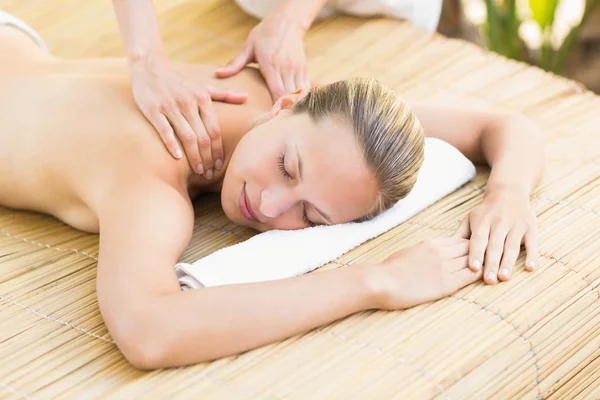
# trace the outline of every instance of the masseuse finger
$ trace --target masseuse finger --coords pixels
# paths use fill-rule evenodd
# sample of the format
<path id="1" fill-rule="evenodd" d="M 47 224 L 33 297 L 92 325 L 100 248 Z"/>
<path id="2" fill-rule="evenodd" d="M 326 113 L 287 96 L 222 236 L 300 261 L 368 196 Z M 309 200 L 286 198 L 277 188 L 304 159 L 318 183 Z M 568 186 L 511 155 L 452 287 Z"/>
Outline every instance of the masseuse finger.
<path id="1" fill-rule="evenodd" d="M 206 123 L 205 118 L 207 114 L 206 111 L 206 100 L 200 100 L 198 103 L 199 110 L 202 121 L 195 136 L 196 144 L 198 146 L 203 167 L 204 172 L 203 172 L 206 179 L 212 179 L 213 175 L 213 161 L 211 151 L 211 139 L 206 130 L 205 125 Z"/>
<path id="2" fill-rule="evenodd" d="M 289 94 L 297 90 L 299 88 L 296 86 L 295 77 L 295 69 L 292 64 L 288 62 L 280 66 L 281 76 L 284 88 L 286 94 Z"/>
<path id="3" fill-rule="evenodd" d="M 239 104 L 244 103 L 247 99 L 247 94 L 245 93 L 232 91 L 227 89 L 222 89 L 210 87 L 207 90 L 210 96 L 213 101 L 218 101 L 235 104 Z"/>
<path id="4" fill-rule="evenodd" d="M 202 175 L 205 170 L 199 149 L 197 137 L 204 128 L 198 112 L 197 104 L 194 99 L 183 99 L 178 102 L 183 115 L 193 131 L 192 134 L 180 138 L 183 144 L 190 164 L 195 172 Z"/>
<path id="5" fill-rule="evenodd" d="M 285 95 L 285 90 L 284 86 L 279 69 L 276 65 L 265 65 L 261 66 L 261 71 L 265 79 L 270 92 L 272 96 L 272 100 L 275 102 L 280 98 Z"/>
<path id="6" fill-rule="evenodd" d="M 301 89 L 309 89 L 310 87 L 310 81 L 307 70 L 307 68 L 305 65 L 297 71 L 296 72 L 295 78 L 296 88 Z"/>
<path id="7" fill-rule="evenodd" d="M 492 227 L 487 248 L 485 252 L 484 273 L 484 281 L 489 284 L 493 284 L 497 282 L 498 278 L 497 276 L 500 262 L 504 249 L 507 236 L 509 232 L 509 227 L 501 224 L 497 224 Z"/>
<path id="8" fill-rule="evenodd" d="M 218 69 L 217 68 L 216 75 L 219 78 L 226 78 L 235 75 L 241 71 L 244 67 L 254 59 L 253 54 L 253 46 L 247 43 L 246 43 L 240 52 L 225 66 Z"/>
<path id="9" fill-rule="evenodd" d="M 210 140 L 207 147 L 208 152 L 210 155 L 210 160 L 205 159 L 201 142 L 201 152 L 206 172 L 211 175 L 212 175 L 213 164 L 217 169 L 221 169 L 223 165 L 223 152 L 221 131 L 216 116 L 212 102 L 207 95 L 199 98 L 199 108 L 203 123 L 205 128 L 205 132 L 208 136 Z M 208 179 L 212 179 L 213 176 L 207 176 Z"/>
<path id="10" fill-rule="evenodd" d="M 518 258 L 520 251 L 520 245 L 523 234 L 522 230 L 513 229 L 507 236 L 500 266 L 500 270 L 498 274 L 498 278 L 503 281 L 508 280 L 512 273 L 515 264 Z"/>
<path id="11" fill-rule="evenodd" d="M 192 164 L 194 157 L 198 158 L 196 153 L 197 149 L 194 151 L 193 145 L 195 141 L 196 136 L 189 123 L 183 115 L 179 112 L 175 113 L 169 114 L 166 116 L 173 127 L 177 136 L 181 142 L 186 152 L 186 156 L 195 170 L 197 163 L 196 165 Z"/>
<path id="12" fill-rule="evenodd" d="M 157 110 L 156 111 L 146 116 L 146 117 L 152 124 L 159 134 L 165 145 L 173 157 L 180 159 L 183 157 L 183 153 L 175 137 L 174 131 L 167 118 Z"/>

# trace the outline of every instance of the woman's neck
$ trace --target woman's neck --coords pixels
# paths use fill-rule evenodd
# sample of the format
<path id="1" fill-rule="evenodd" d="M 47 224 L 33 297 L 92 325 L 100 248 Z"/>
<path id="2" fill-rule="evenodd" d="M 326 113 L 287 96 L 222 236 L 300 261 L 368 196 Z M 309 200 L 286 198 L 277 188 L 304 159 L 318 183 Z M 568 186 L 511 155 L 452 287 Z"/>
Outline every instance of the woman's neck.
<path id="1" fill-rule="evenodd" d="M 250 131 L 258 122 L 262 114 L 256 113 L 252 117 L 240 122 L 239 126 L 226 127 L 236 129 L 222 129 L 222 142 L 225 157 L 222 170 L 213 170 L 214 174 L 213 179 L 207 179 L 202 175 L 195 173 L 192 169 L 189 163 L 185 163 L 185 168 L 183 172 L 185 179 L 187 183 L 188 193 L 192 199 L 202 193 L 218 193 L 221 191 L 223 180 L 234 150 L 237 145 L 244 135 Z M 220 113 L 216 112 L 219 118 Z M 234 113 L 233 118 L 237 119 Z M 251 117 L 244 112 L 247 117 Z"/>

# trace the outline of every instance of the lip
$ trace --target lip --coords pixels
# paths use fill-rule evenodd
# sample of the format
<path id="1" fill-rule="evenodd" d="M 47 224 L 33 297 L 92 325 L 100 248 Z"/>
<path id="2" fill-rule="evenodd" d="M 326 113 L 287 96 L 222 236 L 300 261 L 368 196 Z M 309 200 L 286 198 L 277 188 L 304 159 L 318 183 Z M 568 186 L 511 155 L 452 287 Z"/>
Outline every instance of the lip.
<path id="1" fill-rule="evenodd" d="M 252 209 L 251 203 L 247 196 L 246 190 L 245 189 L 246 185 L 244 184 L 240 195 L 239 202 L 239 208 L 242 215 L 247 219 L 253 222 L 259 222 L 259 221 Z"/>

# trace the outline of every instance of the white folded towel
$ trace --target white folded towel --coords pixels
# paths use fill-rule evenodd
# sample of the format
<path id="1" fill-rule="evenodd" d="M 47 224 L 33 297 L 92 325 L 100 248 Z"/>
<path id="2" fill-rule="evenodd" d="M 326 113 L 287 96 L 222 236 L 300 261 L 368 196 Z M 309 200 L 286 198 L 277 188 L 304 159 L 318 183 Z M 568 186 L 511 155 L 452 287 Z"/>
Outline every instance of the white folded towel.
<path id="1" fill-rule="evenodd" d="M 9 25 L 21 30 L 22 31 L 27 34 L 37 43 L 39 47 L 48 52 L 48 48 L 47 46 L 41 37 L 33 28 L 23 21 L 17 17 L 11 14 L 4 11 L 0 10 L 0 25 Z"/>
<path id="2" fill-rule="evenodd" d="M 370 221 L 358 223 L 354 222 L 329 226 L 319 226 L 293 231 L 274 230 L 258 234 L 243 242 L 217 251 L 191 264 L 179 263 L 175 268 L 180 285 L 184 289 L 273 280 L 296 276 L 315 269 L 333 260 L 359 245 L 393 228 L 466 183 L 475 176 L 475 167 L 465 156 L 452 146 L 438 139 L 427 138 L 425 142 L 425 158 L 414 187 L 407 197 L 401 200 L 391 208 Z"/>
<path id="3" fill-rule="evenodd" d="M 317 19 L 328 18 L 343 13 L 358 16 L 388 16 L 394 18 L 407 20 L 415 25 L 433 32 L 437 29 L 442 9 L 442 0 L 328 0 L 317 15 Z M 259 19 L 266 18 L 281 0 L 235 0 L 238 5 L 247 13 Z"/>

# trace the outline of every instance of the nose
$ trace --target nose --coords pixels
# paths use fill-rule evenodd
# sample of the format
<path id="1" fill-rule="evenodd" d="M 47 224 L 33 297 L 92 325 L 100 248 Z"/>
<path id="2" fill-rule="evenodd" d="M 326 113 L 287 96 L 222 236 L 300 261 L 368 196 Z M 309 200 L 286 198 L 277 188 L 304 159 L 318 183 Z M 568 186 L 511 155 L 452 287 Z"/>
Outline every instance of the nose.
<path id="1" fill-rule="evenodd" d="M 291 188 L 277 185 L 272 185 L 261 192 L 261 201 L 259 209 L 263 215 L 269 218 L 275 218 L 281 215 L 290 209 L 295 204 L 297 200 L 294 192 Z"/>

